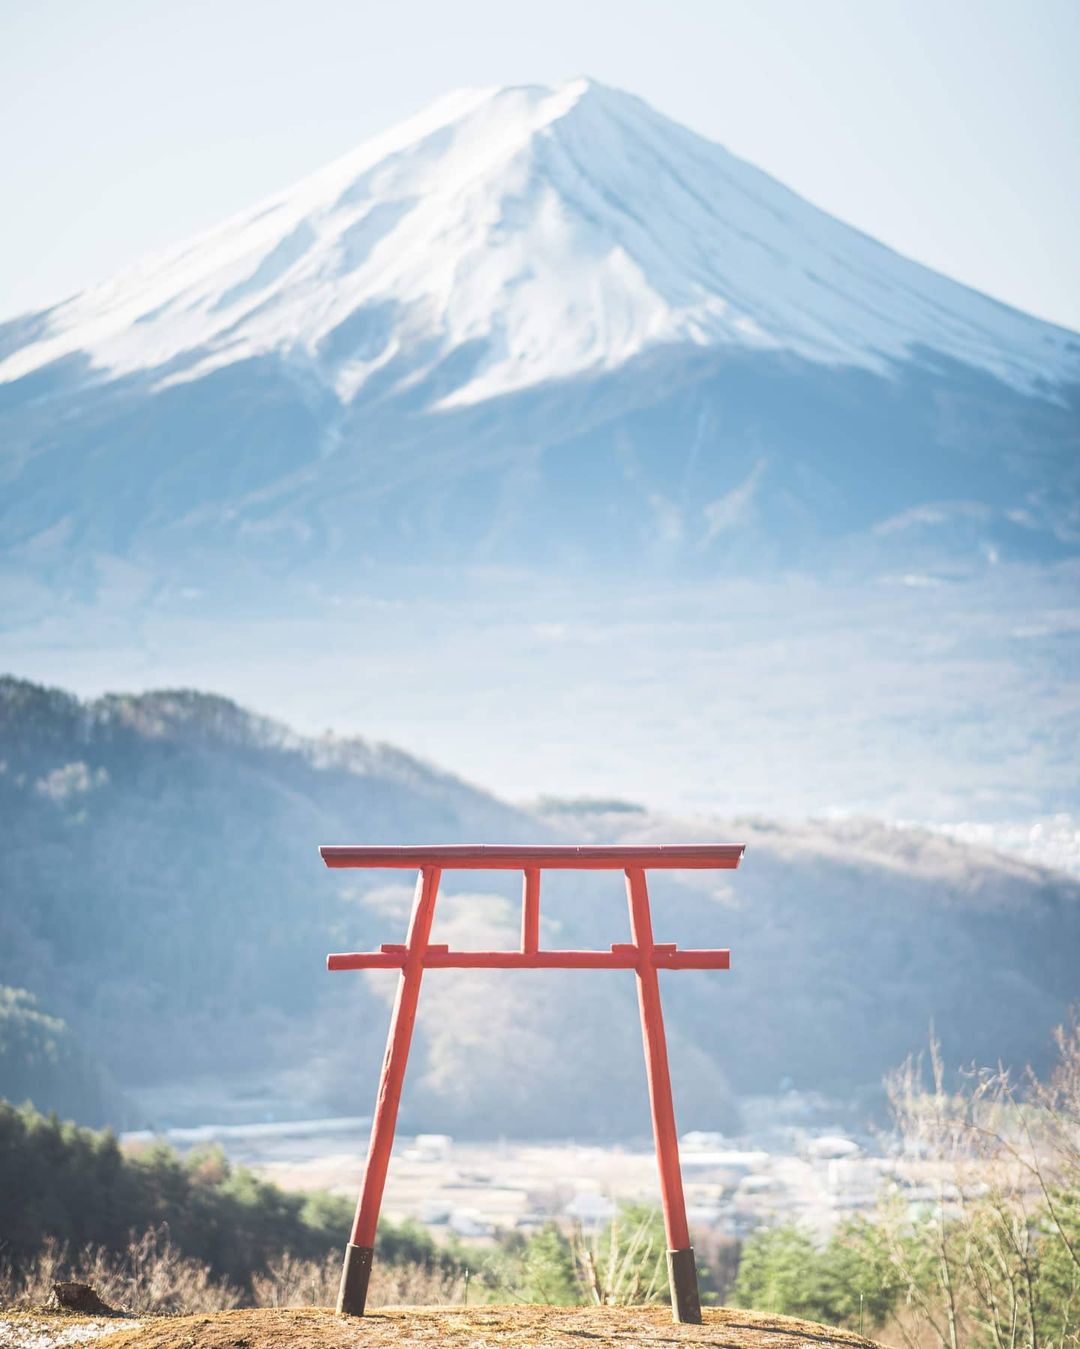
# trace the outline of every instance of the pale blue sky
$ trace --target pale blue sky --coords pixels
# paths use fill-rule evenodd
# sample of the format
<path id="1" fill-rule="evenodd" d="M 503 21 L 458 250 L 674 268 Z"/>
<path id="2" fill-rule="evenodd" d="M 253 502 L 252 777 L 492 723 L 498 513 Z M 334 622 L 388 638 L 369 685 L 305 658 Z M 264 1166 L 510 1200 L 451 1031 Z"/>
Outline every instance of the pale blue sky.
<path id="1" fill-rule="evenodd" d="M 0 214 L 0 316 L 50 303 L 281 188 L 449 88 L 465 84 L 556 82 L 583 73 L 627 89 L 772 173 L 824 208 L 915 258 L 1022 308 L 1080 330 L 1080 3 L 1076 0 L 585 0 L 347 3 L 343 0 L 186 0 L 182 4 L 124 0 L 0 0 L 0 146 L 6 208 Z"/>

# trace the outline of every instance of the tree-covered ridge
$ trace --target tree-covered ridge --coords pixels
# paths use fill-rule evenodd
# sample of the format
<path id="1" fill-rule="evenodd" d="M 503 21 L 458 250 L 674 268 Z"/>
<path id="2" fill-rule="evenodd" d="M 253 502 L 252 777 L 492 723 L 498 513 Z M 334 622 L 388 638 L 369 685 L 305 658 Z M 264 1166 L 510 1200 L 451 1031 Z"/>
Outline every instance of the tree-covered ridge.
<path id="1" fill-rule="evenodd" d="M 358 776 L 377 775 L 431 796 L 443 794 L 452 799 L 469 800 L 512 819 L 514 813 L 455 776 L 385 743 L 327 732 L 319 737 L 301 736 L 283 724 L 251 712 L 220 695 L 185 688 L 158 690 L 137 694 L 105 694 L 101 698 L 83 701 L 65 691 L 9 676 L 0 676 L 0 733 L 8 745 L 16 746 L 15 765 L 7 761 L 9 769 L 18 769 L 18 747 L 94 745 L 100 748 L 122 738 L 125 730 L 142 739 L 171 739 L 213 746 L 288 753 L 322 768 L 341 768 Z"/>
<path id="2" fill-rule="evenodd" d="M 316 848 L 324 841 L 523 836 L 529 823 L 493 799 L 396 751 L 357 740 L 305 739 L 224 699 L 183 690 L 82 701 L 60 691 L 0 678 L 0 981 L 27 990 L 67 1023 L 121 1082 L 160 1080 L 193 1071 L 264 1063 L 287 1035 L 307 1027 L 328 990 L 323 967 L 329 945 L 376 938 L 353 885 L 327 877 Z M 1 1073 L 0 1096 L 21 1101 L 26 1094 L 18 1073 Z M 63 1106 L 88 1122 L 101 1119 L 90 1098 Z M 364 991 L 354 984 L 351 1000 L 364 1008 Z"/>
<path id="3" fill-rule="evenodd" d="M 321 1259 L 341 1246 L 350 1224 L 352 1203 L 324 1192 L 290 1193 L 229 1162 L 219 1149 L 194 1153 L 182 1158 L 162 1143 L 134 1153 L 122 1151 L 114 1133 L 89 1130 L 34 1111 L 0 1103 L 0 1193 L 3 1197 L 2 1258 L 17 1265 L 34 1257 L 50 1238 L 76 1250 L 90 1245 L 121 1254 L 135 1235 L 165 1226 L 170 1240 L 184 1257 L 207 1263 L 213 1275 L 243 1289 L 285 1251 L 300 1259 Z M 389 1262 L 439 1262 L 432 1241 L 420 1229 L 385 1225 L 380 1235 L 381 1256 Z"/>

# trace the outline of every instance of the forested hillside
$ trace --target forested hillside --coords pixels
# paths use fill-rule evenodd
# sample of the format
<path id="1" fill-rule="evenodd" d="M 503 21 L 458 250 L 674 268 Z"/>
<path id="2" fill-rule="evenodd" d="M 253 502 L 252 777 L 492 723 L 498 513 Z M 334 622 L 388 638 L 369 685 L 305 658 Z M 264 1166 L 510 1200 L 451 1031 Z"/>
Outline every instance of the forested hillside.
<path id="1" fill-rule="evenodd" d="M 367 910 L 341 898 L 341 887 L 328 884 L 316 847 L 330 838 L 521 837 L 531 826 L 494 800 L 394 750 L 354 741 L 305 742 L 221 699 L 185 692 L 106 698 L 91 704 L 19 681 L 0 680 L 0 982 L 31 991 L 125 1082 L 156 1080 L 208 1068 L 251 1067 L 280 1054 L 285 1039 L 305 1026 L 328 983 L 323 966 L 328 943 L 387 939 Z M 47 1098 L 38 1103 L 70 1110 L 70 1103 Z M 24 1087 L 9 1080 L 10 1094 L 21 1100 Z"/>
<path id="2" fill-rule="evenodd" d="M 922 833 L 860 822 L 795 825 L 763 821 L 661 820 L 633 810 L 521 812 L 395 750 L 354 740 L 304 739 L 216 697 L 183 691 L 107 697 L 91 703 L 9 678 L 0 682 L 0 983 L 35 996 L 7 995 L 21 1018 L 61 1018 L 84 1066 L 30 1082 L 19 1053 L 0 1052 L 0 1093 L 96 1121 L 117 1116 L 91 1063 L 77 1105 L 55 1095 L 93 1060 L 123 1088 L 185 1082 L 199 1074 L 240 1095 L 254 1075 L 288 1082 L 281 1094 L 293 1114 L 366 1113 L 381 1053 L 393 976 L 325 973 L 325 953 L 401 939 L 412 890 L 409 876 L 325 871 L 316 854 L 319 843 L 539 840 L 563 837 L 747 842 L 743 868 L 723 876 L 659 874 L 653 883 L 657 940 L 733 948 L 731 973 L 667 975 L 664 986 L 681 1127 L 729 1127 L 736 1119 L 734 1095 L 775 1090 L 782 1080 L 836 1094 L 870 1089 L 936 1025 L 949 1060 L 1040 1062 L 1076 988 L 1075 952 L 1080 949 L 1080 886 L 1061 875 Z M 618 974 L 459 972 L 427 976 L 401 1126 L 446 1128 L 460 1133 L 634 1136 L 648 1131 L 633 980 Z M 596 874 L 545 878 L 543 939 L 552 945 L 607 945 L 627 938 L 625 903 L 618 877 Z M 516 942 L 518 877 L 448 876 L 432 939 L 476 946 Z"/>
<path id="3" fill-rule="evenodd" d="M 36 1101 L 41 1107 L 65 1118 L 77 1117 L 94 1123 L 108 1119 L 119 1124 L 129 1121 L 130 1108 L 101 1065 L 88 1055 L 64 1021 L 45 1012 L 30 992 L 0 985 L 0 1094 L 15 1102 Z"/>

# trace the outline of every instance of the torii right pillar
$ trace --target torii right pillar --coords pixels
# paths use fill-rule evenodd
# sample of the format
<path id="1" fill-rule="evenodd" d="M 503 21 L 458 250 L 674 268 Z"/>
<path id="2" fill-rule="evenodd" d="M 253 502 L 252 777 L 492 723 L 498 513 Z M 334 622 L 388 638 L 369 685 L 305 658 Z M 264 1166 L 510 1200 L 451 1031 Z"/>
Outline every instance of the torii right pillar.
<path id="1" fill-rule="evenodd" d="M 667 1261 L 672 1310 L 674 1321 L 698 1324 L 702 1320 L 695 1257 L 689 1235 L 678 1148 L 678 1142 L 657 968 L 652 956 L 654 941 L 645 872 L 636 868 L 625 871 L 632 941 L 639 953 L 636 971 L 647 1080 L 659 1174 L 659 1181 L 667 1242 Z"/>

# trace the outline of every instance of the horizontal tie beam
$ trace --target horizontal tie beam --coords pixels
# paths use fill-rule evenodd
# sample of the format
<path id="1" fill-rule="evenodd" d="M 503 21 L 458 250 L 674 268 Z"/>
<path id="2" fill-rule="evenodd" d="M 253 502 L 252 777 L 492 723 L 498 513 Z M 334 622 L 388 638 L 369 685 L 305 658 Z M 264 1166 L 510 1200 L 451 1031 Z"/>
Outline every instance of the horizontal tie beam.
<path id="1" fill-rule="evenodd" d="M 610 951 L 590 950 L 558 950 L 527 952 L 511 951 L 450 951 L 446 946 L 430 946 L 425 949 L 422 964 L 423 969 L 603 969 L 632 970 L 638 968 L 643 953 L 647 963 L 658 969 L 729 969 L 731 953 L 726 949 L 701 949 L 681 950 L 669 945 L 656 945 L 643 951 L 632 945 L 615 945 Z M 389 946 L 379 951 L 331 954 L 327 958 L 327 970 L 334 971 L 376 969 L 403 969 L 409 955 L 404 946 Z"/>

